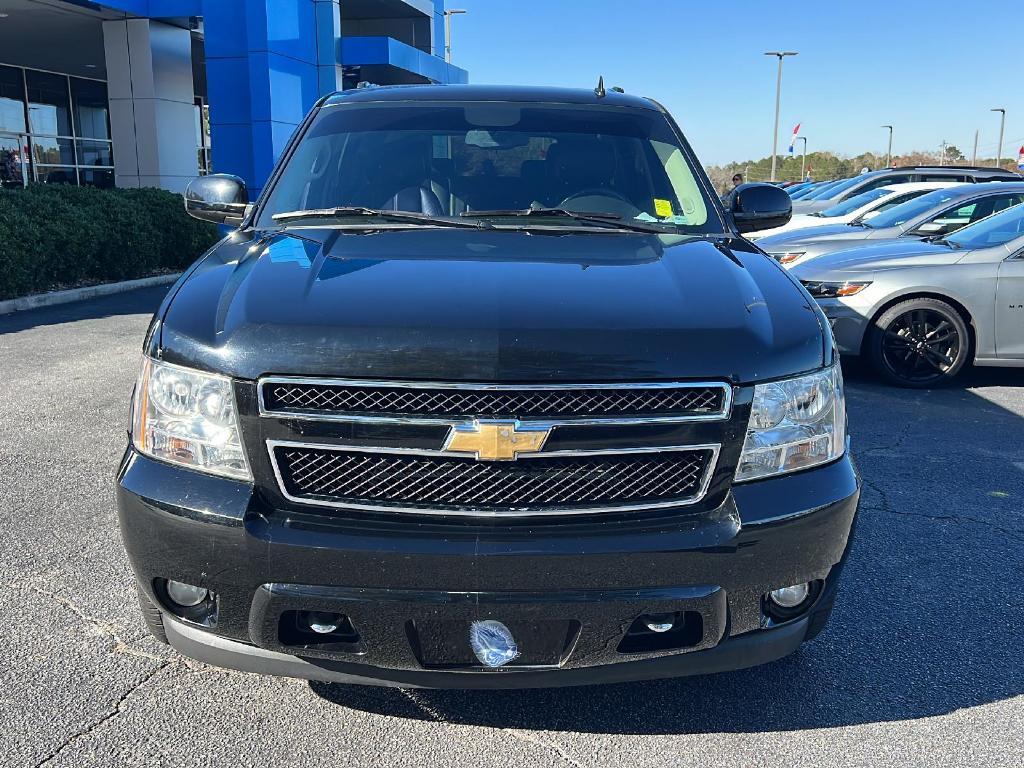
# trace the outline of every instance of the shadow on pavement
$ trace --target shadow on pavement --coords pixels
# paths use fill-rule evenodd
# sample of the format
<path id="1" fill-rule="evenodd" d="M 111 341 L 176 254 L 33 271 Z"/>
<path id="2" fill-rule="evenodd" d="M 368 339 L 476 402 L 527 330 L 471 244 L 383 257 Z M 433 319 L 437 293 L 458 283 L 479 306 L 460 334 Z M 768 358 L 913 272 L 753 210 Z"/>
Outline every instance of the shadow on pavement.
<path id="1" fill-rule="evenodd" d="M 37 327 L 63 324 L 121 315 L 154 314 L 171 285 L 142 289 L 55 306 L 22 311 L 0 316 L 0 334 L 13 333 Z"/>
<path id="2" fill-rule="evenodd" d="M 1024 695 L 1024 666 L 1019 663 L 1024 642 L 1024 557 L 1024 407 L 1017 408 L 1016 390 L 1010 393 L 1012 412 L 971 387 L 1016 387 L 1024 383 L 1021 369 L 972 369 L 951 388 L 927 391 L 886 387 L 856 365 L 846 364 L 853 451 L 865 483 L 858 528 L 834 614 L 824 633 L 792 656 L 764 667 L 710 676 L 618 685 L 519 691 L 405 691 L 314 682 L 309 685 L 323 699 L 349 708 L 404 718 L 516 729 L 613 734 L 662 734 L 781 731 L 824 728 L 931 717 Z"/>

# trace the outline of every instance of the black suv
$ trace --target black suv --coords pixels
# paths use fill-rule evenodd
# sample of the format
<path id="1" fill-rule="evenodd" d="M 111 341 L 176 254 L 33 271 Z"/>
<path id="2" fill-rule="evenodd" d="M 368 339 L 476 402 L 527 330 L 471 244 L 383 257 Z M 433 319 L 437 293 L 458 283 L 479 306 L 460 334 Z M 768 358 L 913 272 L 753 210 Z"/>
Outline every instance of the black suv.
<path id="1" fill-rule="evenodd" d="M 992 167 L 960 166 L 909 166 L 905 167 L 888 168 L 866 173 L 837 182 L 824 192 L 795 201 L 793 208 L 797 213 L 811 213 L 819 211 L 860 194 L 887 185 L 915 182 L 950 182 L 977 183 L 995 181 L 1021 181 L 1022 177 L 1014 172 Z"/>
<path id="2" fill-rule="evenodd" d="M 195 216 L 238 226 L 178 280 L 151 323 L 133 403 L 130 441 L 117 477 L 120 521 L 149 629 L 185 655 L 226 667 L 325 680 L 433 687 L 533 687 L 653 678 L 739 668 L 778 659 L 821 631 L 831 611 L 857 508 L 860 484 L 849 455 L 842 379 L 828 323 L 811 298 L 785 270 L 738 233 L 783 224 L 791 214 L 787 193 L 767 185 L 741 185 L 722 206 L 672 118 L 656 102 L 615 92 L 460 86 L 410 86 L 353 90 L 322 99 L 300 127 L 258 201 L 250 205 L 239 178 L 203 176 L 186 191 L 186 206 Z"/>

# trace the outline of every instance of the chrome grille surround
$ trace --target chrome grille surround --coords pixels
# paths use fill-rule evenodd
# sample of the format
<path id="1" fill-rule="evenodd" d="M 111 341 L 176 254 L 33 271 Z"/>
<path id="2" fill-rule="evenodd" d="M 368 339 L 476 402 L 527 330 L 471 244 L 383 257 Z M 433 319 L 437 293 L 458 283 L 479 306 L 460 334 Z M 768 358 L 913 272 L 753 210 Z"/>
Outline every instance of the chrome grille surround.
<path id="1" fill-rule="evenodd" d="M 718 444 L 589 450 L 546 451 L 521 457 L 516 462 L 482 463 L 459 453 L 414 449 L 388 448 L 267 440 L 270 458 L 282 495 L 297 503 L 359 510 L 481 517 L 555 516 L 643 510 L 692 505 L 703 498 L 713 477 L 720 448 Z M 531 481 L 530 464 L 560 462 L 563 466 L 541 469 L 534 484 L 559 503 L 493 503 L 497 494 L 518 492 Z M 646 483 L 652 486 L 645 500 L 625 503 L 586 503 L 586 492 L 606 491 L 613 482 L 628 488 Z M 319 486 L 313 490 L 331 491 L 346 485 L 355 486 L 363 496 L 355 498 L 331 498 L 329 494 L 300 492 L 295 487 L 297 474 L 299 483 Z M 400 499 L 390 502 L 374 499 L 372 493 L 382 494 L 388 483 L 421 499 L 414 503 Z M 685 495 L 658 498 L 658 490 L 689 490 Z M 356 478 L 343 477 L 342 471 L 352 467 L 368 470 Z M 394 468 L 401 463 L 410 474 L 394 479 Z M 476 483 L 463 499 L 452 499 L 452 495 Z M 441 466 L 440 473 L 431 474 L 432 465 Z M 650 457 L 650 461 L 635 461 L 642 457 Z M 573 505 L 573 497 L 584 500 Z"/>
<path id="2" fill-rule="evenodd" d="M 475 419 L 512 419 L 549 424 L 632 424 L 722 420 L 729 418 L 732 405 L 732 387 L 722 382 L 702 382 L 578 384 L 500 384 L 306 378 L 270 376 L 258 380 L 258 401 L 261 415 L 303 419 L 452 425 Z"/>

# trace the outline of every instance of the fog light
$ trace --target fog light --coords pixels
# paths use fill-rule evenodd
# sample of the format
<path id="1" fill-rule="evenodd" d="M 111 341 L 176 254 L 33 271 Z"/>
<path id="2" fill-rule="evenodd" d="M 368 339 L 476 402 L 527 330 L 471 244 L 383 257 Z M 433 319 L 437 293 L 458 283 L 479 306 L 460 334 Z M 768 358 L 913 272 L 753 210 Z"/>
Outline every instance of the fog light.
<path id="1" fill-rule="evenodd" d="M 204 601 L 210 592 L 205 588 L 171 580 L 166 581 L 166 589 L 168 597 L 176 604 L 183 607 L 193 607 L 198 605 Z"/>
<path id="2" fill-rule="evenodd" d="M 329 634 L 335 631 L 339 628 L 342 617 L 337 614 L 325 612 L 309 612 L 306 618 L 307 624 L 312 631 L 318 634 Z"/>
<path id="3" fill-rule="evenodd" d="M 803 583 L 773 590 L 769 594 L 770 601 L 783 608 L 794 608 L 802 604 L 808 597 L 810 593 L 810 583 Z"/>
<path id="4" fill-rule="evenodd" d="M 674 624 L 674 618 L 672 614 L 658 614 L 644 617 L 644 623 L 647 629 L 655 633 L 662 633 L 667 632 L 673 628 Z"/>

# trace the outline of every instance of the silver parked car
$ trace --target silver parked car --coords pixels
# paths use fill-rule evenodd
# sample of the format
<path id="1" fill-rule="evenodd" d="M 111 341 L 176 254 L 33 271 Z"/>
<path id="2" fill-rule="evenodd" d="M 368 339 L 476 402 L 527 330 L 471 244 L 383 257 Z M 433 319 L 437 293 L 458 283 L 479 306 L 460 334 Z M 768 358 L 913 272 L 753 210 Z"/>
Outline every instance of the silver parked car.
<path id="1" fill-rule="evenodd" d="M 817 226 L 766 236 L 757 241 L 758 246 L 789 268 L 825 254 L 855 247 L 862 241 L 879 241 L 899 238 L 914 239 L 941 237 L 1011 206 L 1024 202 L 1024 182 L 992 182 L 981 184 L 965 184 L 933 191 L 891 208 L 871 218 L 861 217 L 845 224 Z"/>
<path id="2" fill-rule="evenodd" d="M 832 327 L 837 346 L 842 354 L 863 355 L 884 378 L 898 385 L 916 387 L 935 386 L 953 378 L 969 360 L 978 365 L 1024 366 L 1024 205 L 1018 205 L 944 237 L 927 241 L 898 241 L 865 246 L 824 256 L 794 268 L 793 272 L 820 305 Z"/>

